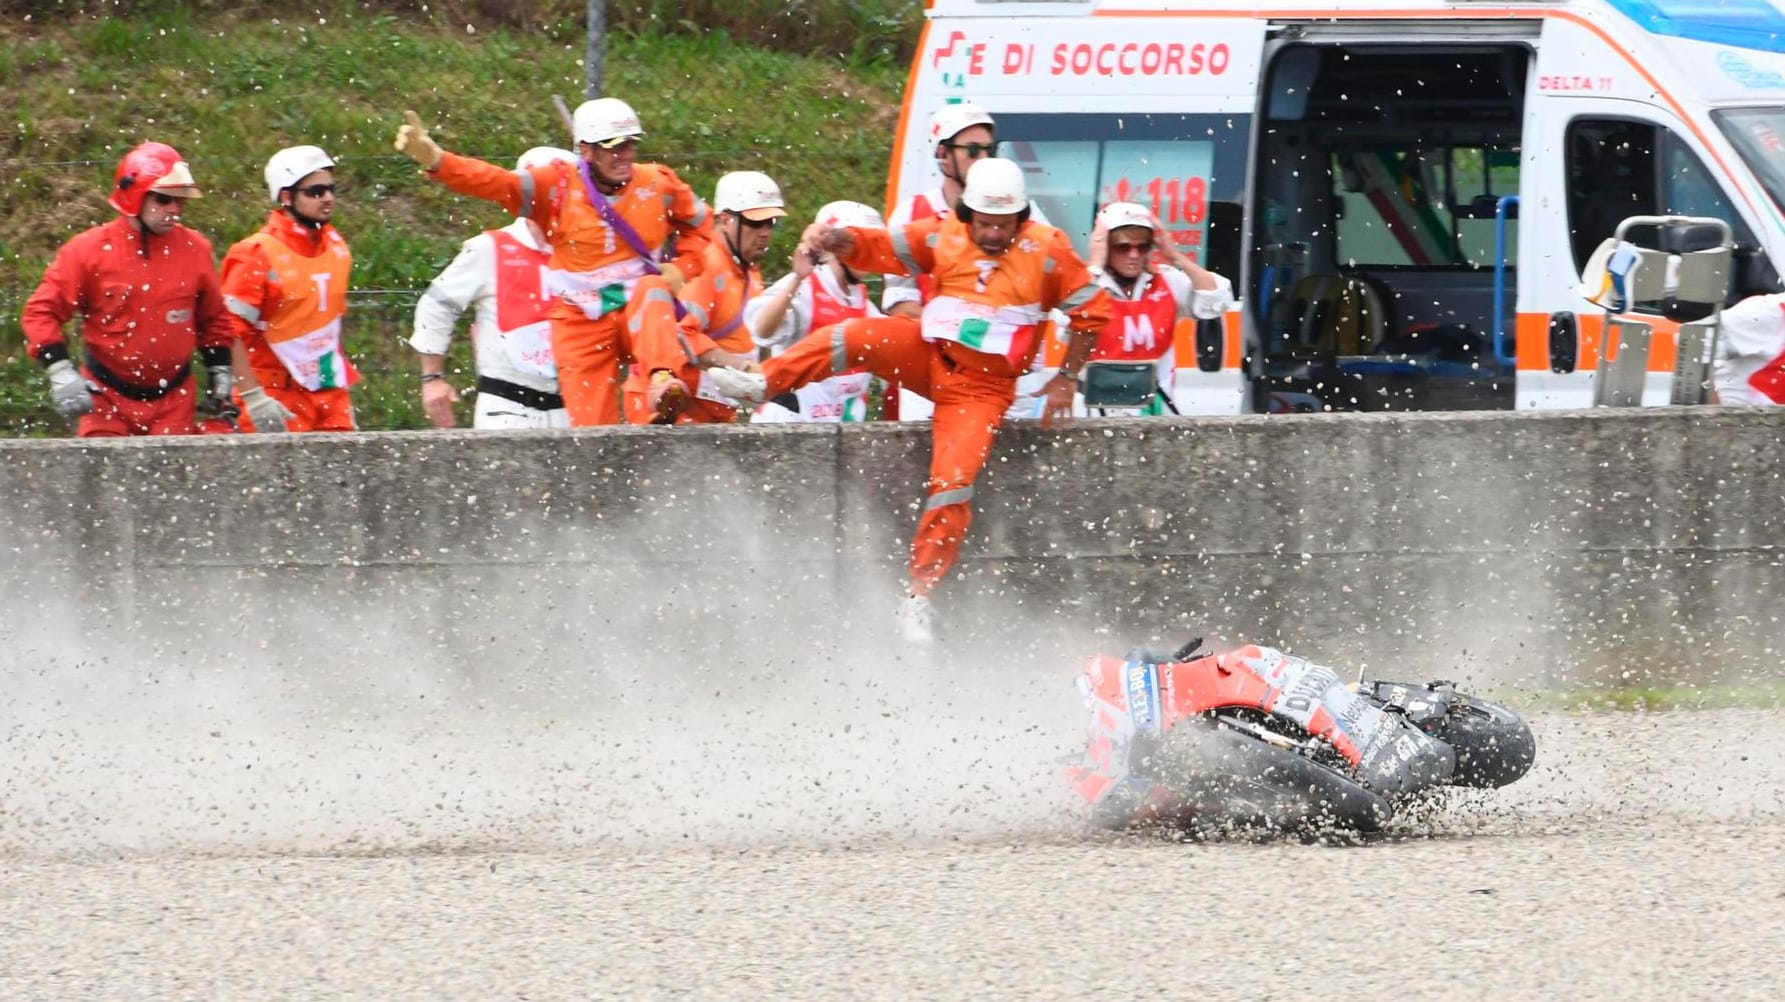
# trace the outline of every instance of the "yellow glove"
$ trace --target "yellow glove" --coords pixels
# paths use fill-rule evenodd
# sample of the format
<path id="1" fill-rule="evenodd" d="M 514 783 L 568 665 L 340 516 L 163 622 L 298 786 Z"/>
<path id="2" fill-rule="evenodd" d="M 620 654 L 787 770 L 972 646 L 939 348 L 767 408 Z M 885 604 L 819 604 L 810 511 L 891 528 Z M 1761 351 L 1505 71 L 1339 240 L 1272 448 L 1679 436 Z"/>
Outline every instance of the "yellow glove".
<path id="1" fill-rule="evenodd" d="M 399 128 L 395 142 L 395 148 L 415 161 L 426 170 L 431 171 L 438 167 L 444 155 L 442 148 L 432 140 L 417 114 L 411 110 L 405 110 L 406 123 Z"/>
<path id="2" fill-rule="evenodd" d="M 685 283 L 686 279 L 681 269 L 672 263 L 664 263 L 658 267 L 662 276 L 665 280 L 672 294 L 679 294 Z"/>

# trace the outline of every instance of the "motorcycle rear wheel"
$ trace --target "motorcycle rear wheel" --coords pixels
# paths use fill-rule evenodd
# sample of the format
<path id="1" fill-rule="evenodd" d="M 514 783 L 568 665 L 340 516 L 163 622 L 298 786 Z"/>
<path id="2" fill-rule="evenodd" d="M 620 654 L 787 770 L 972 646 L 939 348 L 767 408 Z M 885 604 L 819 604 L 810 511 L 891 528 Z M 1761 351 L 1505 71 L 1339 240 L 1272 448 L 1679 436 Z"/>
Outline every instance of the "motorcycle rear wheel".
<path id="1" fill-rule="evenodd" d="M 1367 833 L 1378 832 L 1394 813 L 1388 801 L 1340 773 L 1293 750 L 1209 718 L 1182 721 L 1161 737 L 1145 768 L 1179 794 L 1187 809 L 1200 821 L 1223 820 L 1244 826 L 1283 830 L 1330 828 Z"/>

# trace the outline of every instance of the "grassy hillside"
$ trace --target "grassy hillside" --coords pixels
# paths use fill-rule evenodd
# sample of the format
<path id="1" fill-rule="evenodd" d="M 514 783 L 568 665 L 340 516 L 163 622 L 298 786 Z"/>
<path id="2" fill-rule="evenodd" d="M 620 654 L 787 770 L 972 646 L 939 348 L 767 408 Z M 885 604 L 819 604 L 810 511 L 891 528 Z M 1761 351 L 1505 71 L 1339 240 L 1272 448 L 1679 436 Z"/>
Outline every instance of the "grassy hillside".
<path id="1" fill-rule="evenodd" d="M 0 434 L 62 434 L 36 364 L 25 359 L 17 312 L 61 241 L 113 215 L 104 203 L 118 155 L 146 138 L 171 142 L 187 157 L 208 196 L 189 205 L 185 220 L 223 248 L 257 228 L 269 207 L 261 173 L 267 156 L 284 145 L 316 142 L 340 159 L 341 203 L 336 219 L 356 257 L 348 348 L 367 376 L 355 395 L 366 428 L 421 427 L 412 353 L 402 344 L 414 295 L 452 256 L 460 240 L 505 221 L 496 207 L 456 196 L 427 181 L 389 145 L 404 107 L 417 109 L 446 148 L 508 162 L 529 146 L 565 141 L 549 95 L 559 92 L 574 105 L 582 89 L 582 24 L 457 29 L 351 7 L 326 17 L 218 14 L 175 6 L 129 17 L 12 20 L 0 27 L 0 77 L 17 108 L 0 131 L 0 381 Z M 643 158 L 669 164 L 707 196 L 725 169 L 762 169 L 781 181 L 797 220 L 834 197 L 880 203 L 904 68 L 890 60 L 792 55 L 736 44 L 725 32 L 674 35 L 648 31 L 608 37 L 606 91 L 635 105 L 648 131 Z M 794 236 L 792 227 L 778 235 L 767 271 L 778 272 Z M 469 383 L 468 352 L 454 358 Z"/>

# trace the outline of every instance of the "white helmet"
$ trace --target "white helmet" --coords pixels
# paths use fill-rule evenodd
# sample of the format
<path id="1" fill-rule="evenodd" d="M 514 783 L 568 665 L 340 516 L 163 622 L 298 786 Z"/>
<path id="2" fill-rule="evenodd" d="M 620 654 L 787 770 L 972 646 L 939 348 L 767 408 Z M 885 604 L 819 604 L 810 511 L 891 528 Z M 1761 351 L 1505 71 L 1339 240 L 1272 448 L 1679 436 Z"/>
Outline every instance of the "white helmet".
<path id="1" fill-rule="evenodd" d="M 1012 160 L 992 157 L 975 161 L 967 172 L 961 202 L 972 211 L 993 214 L 1006 214 L 1017 213 L 1028 206 L 1025 181 L 1021 167 Z"/>
<path id="2" fill-rule="evenodd" d="M 819 225 L 834 228 L 851 227 L 866 229 L 885 229 L 886 225 L 881 213 L 868 205 L 853 201 L 844 200 L 827 203 L 818 210 L 814 221 Z"/>
<path id="3" fill-rule="evenodd" d="M 950 140 L 969 127 L 981 125 L 996 129 L 994 119 L 984 108 L 971 102 L 961 102 L 942 106 L 931 116 L 929 132 L 931 146 Z"/>
<path id="4" fill-rule="evenodd" d="M 1104 226 L 1106 232 L 1125 227 L 1141 227 L 1152 231 L 1153 225 L 1150 212 L 1144 206 L 1131 202 L 1117 201 L 1107 205 L 1097 213 L 1096 222 Z"/>
<path id="5" fill-rule="evenodd" d="M 312 145 L 304 145 L 281 149 L 270 158 L 265 169 L 265 179 L 268 186 L 269 196 L 275 205 L 279 204 L 279 193 L 295 185 L 305 177 L 314 172 L 335 167 L 335 161 L 320 148 Z"/>
<path id="6" fill-rule="evenodd" d="M 545 146 L 538 146 L 528 150 L 519 157 L 516 164 L 516 171 L 542 167 L 555 162 L 576 163 L 578 159 L 574 153 L 561 148 Z"/>
<path id="7" fill-rule="evenodd" d="M 712 206 L 715 212 L 730 211 L 752 221 L 759 221 L 786 216 L 785 202 L 778 185 L 766 174 L 756 171 L 737 171 L 725 174 L 718 181 Z"/>
<path id="8" fill-rule="evenodd" d="M 575 111 L 573 117 L 574 139 L 580 143 L 591 143 L 608 149 L 627 140 L 641 137 L 645 134 L 637 114 L 627 103 L 616 98 L 604 97 L 583 102 Z"/>

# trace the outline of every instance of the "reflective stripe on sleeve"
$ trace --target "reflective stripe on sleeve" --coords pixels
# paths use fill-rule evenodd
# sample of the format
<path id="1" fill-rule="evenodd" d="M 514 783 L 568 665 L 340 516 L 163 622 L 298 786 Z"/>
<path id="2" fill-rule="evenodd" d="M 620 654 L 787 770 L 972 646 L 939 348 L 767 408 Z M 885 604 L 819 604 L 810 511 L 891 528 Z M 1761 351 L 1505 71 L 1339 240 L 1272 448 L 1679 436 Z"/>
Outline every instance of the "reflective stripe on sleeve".
<path id="1" fill-rule="evenodd" d="M 697 304 L 692 304 L 684 303 L 687 312 L 696 319 L 698 327 L 703 331 L 707 330 L 710 320 L 706 310 Z"/>
<path id="2" fill-rule="evenodd" d="M 524 218 L 532 216 L 534 206 L 535 186 L 534 179 L 529 171 L 517 170 L 516 173 L 520 182 L 520 210 L 516 215 Z"/>
<path id="3" fill-rule="evenodd" d="M 1099 290 L 1099 286 L 1093 282 L 1080 287 L 1064 298 L 1057 307 L 1063 311 L 1068 311 L 1084 305 L 1092 299 Z"/>
<path id="4" fill-rule="evenodd" d="M 910 246 L 907 234 L 902 228 L 891 231 L 891 241 L 894 254 L 906 267 L 913 276 L 921 273 L 921 269 L 916 261 Z"/>
<path id="5" fill-rule="evenodd" d="M 227 311 L 252 325 L 258 325 L 261 320 L 260 311 L 256 307 L 237 297 L 225 295 L 224 302 Z"/>

